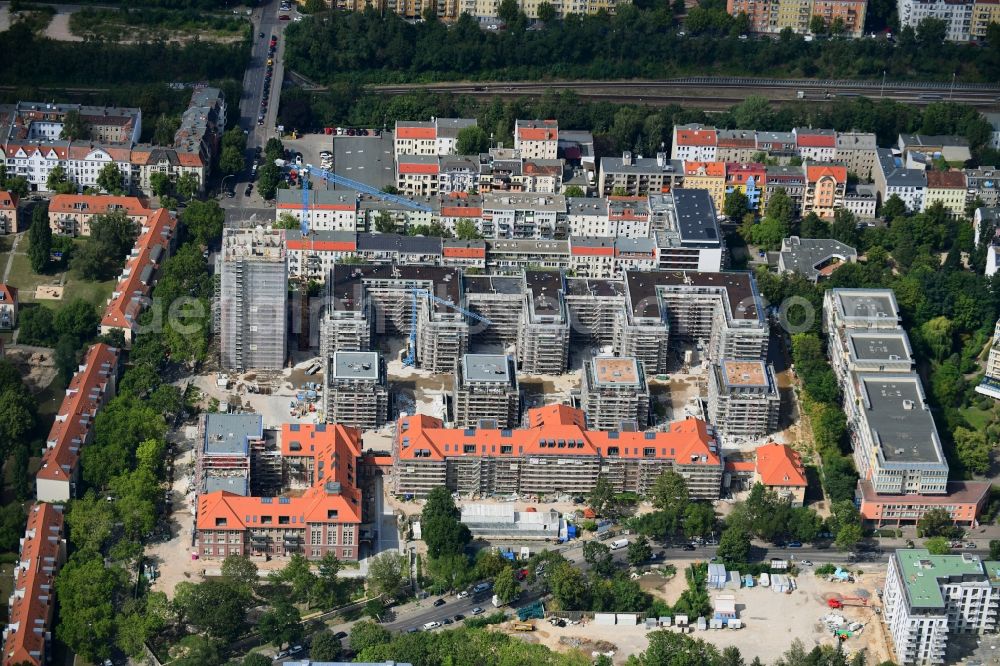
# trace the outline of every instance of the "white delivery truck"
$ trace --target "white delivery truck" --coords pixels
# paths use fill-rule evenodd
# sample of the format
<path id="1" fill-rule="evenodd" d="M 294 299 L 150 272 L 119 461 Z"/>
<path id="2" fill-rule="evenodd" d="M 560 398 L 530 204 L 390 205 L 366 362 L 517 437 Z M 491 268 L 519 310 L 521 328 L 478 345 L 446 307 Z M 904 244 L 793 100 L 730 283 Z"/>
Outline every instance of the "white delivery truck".
<path id="1" fill-rule="evenodd" d="M 629 543 L 627 539 L 618 539 L 611 542 L 610 547 L 611 550 L 616 550 L 627 547 Z"/>

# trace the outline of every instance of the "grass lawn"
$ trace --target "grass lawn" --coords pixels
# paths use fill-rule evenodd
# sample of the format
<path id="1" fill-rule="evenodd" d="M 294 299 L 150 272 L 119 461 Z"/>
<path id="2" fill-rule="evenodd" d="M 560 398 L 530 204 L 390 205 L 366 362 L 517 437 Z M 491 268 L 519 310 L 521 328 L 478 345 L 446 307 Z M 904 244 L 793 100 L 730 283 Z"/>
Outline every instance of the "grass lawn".
<path id="1" fill-rule="evenodd" d="M 11 284 L 19 289 L 22 302 L 39 304 L 56 311 L 75 298 L 81 298 L 99 307 L 103 307 L 108 301 L 118 278 L 99 282 L 84 279 L 74 270 L 42 275 L 35 274 L 31 269 L 27 255 L 18 253 L 14 257 L 9 279 Z M 45 299 L 34 299 L 34 291 L 40 285 L 57 285 L 63 279 L 63 298 L 59 300 Z"/>
<path id="2" fill-rule="evenodd" d="M 983 431 L 995 419 L 995 409 L 985 410 L 973 406 L 960 410 L 961 415 L 965 418 L 972 428 L 978 431 Z"/>

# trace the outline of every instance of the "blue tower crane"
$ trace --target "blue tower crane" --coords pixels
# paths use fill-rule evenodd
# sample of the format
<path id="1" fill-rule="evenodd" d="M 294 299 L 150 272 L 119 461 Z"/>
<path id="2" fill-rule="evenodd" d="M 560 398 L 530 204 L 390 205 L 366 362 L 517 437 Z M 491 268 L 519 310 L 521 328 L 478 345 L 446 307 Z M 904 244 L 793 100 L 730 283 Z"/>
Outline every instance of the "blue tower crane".
<path id="1" fill-rule="evenodd" d="M 411 322 L 409 337 L 409 341 L 407 353 L 403 360 L 404 365 L 409 366 L 415 365 L 416 361 L 417 303 L 417 297 L 422 296 L 433 302 L 437 303 L 456 311 L 468 317 L 481 322 L 487 325 L 491 325 L 492 321 L 487 318 L 458 306 L 451 302 L 435 296 L 425 289 L 411 288 L 412 305 Z"/>

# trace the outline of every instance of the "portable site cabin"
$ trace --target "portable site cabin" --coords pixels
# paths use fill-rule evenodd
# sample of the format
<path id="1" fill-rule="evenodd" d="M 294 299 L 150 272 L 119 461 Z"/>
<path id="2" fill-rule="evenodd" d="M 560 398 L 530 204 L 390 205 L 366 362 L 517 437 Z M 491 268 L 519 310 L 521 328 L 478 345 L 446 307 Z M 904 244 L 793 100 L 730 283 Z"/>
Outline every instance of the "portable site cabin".
<path id="1" fill-rule="evenodd" d="M 791 588 L 790 582 L 788 576 L 781 574 L 775 574 L 771 576 L 771 587 L 774 592 L 779 593 L 791 593 Z"/>
<path id="2" fill-rule="evenodd" d="M 755 586 L 754 576 L 752 574 L 748 574 L 744 576 L 744 587 L 751 588 Z"/>
<path id="3" fill-rule="evenodd" d="M 735 596 L 731 595 L 718 595 L 713 600 L 713 604 L 714 612 L 713 619 L 720 620 L 727 620 L 737 618 L 736 603 Z"/>
<path id="4" fill-rule="evenodd" d="M 761 573 L 759 579 L 759 585 L 762 587 L 770 587 L 770 578 L 769 574 L 765 573 Z"/>
<path id="5" fill-rule="evenodd" d="M 723 589 L 726 584 L 728 574 L 724 565 L 720 564 L 708 564 L 708 579 L 707 583 L 709 588 L 716 589 Z"/>
<path id="6" fill-rule="evenodd" d="M 727 588 L 732 589 L 740 590 L 742 577 L 738 571 L 730 571 L 727 583 Z"/>
<path id="7" fill-rule="evenodd" d="M 703 631 L 707 629 L 708 625 L 707 619 L 703 616 L 700 616 L 697 620 L 696 626 L 699 631 Z"/>

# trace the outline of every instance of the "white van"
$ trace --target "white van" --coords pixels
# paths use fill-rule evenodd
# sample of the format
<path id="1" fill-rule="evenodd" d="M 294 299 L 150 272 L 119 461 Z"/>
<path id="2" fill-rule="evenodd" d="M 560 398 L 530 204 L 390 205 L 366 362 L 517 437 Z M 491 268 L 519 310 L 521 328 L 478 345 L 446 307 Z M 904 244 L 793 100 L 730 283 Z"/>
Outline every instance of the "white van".
<path id="1" fill-rule="evenodd" d="M 610 550 L 616 550 L 627 547 L 629 543 L 627 539 L 617 539 L 619 540 L 612 541 L 610 545 Z"/>

